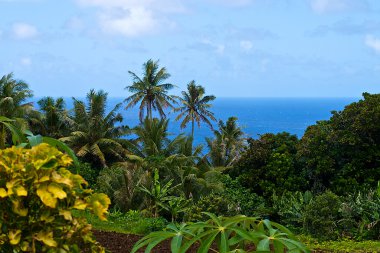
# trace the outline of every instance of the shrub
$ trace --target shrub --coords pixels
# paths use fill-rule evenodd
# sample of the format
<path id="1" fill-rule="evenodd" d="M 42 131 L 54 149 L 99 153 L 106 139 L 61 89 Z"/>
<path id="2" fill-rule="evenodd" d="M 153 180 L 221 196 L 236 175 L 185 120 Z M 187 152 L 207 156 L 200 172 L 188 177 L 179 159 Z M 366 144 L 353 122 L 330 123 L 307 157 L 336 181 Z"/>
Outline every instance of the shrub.
<path id="1" fill-rule="evenodd" d="M 374 190 L 360 192 L 356 194 L 351 194 L 347 196 L 342 204 L 341 212 L 343 219 L 339 222 L 344 228 L 346 232 L 345 233 L 358 239 L 380 239 L 380 183 L 379 181 L 378 191 L 372 191 Z"/>
<path id="2" fill-rule="evenodd" d="M 336 239 L 339 235 L 339 231 L 338 222 L 340 218 L 340 214 L 339 212 L 341 205 L 341 201 L 338 196 L 331 192 L 328 191 L 316 197 L 306 208 L 304 215 L 304 228 L 306 232 L 317 238 L 325 240 L 329 239 L 330 240 Z"/>
<path id="3" fill-rule="evenodd" d="M 189 207 L 184 218 L 185 221 L 197 221 L 204 220 L 207 216 L 204 215 L 204 212 L 211 212 L 217 215 L 234 215 L 239 212 L 238 206 L 234 203 L 223 197 L 223 196 L 212 193 L 208 195 L 204 196 L 199 200 Z"/>
<path id="4" fill-rule="evenodd" d="M 224 177 L 223 181 L 225 188 L 225 192 L 221 195 L 226 199 L 233 203 L 236 203 L 237 207 L 239 213 L 249 216 L 260 216 L 265 215 L 268 213 L 265 206 L 265 199 L 248 189 L 244 187 L 240 184 L 238 180 L 232 180 L 228 175 Z"/>
<path id="5" fill-rule="evenodd" d="M 305 213 L 307 207 L 311 204 L 313 200 L 313 194 L 309 191 L 303 192 L 305 193 L 299 192 L 286 192 L 279 196 L 273 193 L 272 200 L 273 216 L 280 219 L 280 221 L 293 229 L 301 229 L 304 223 Z"/>
<path id="6" fill-rule="evenodd" d="M 90 163 L 84 163 L 80 162 L 82 163 L 78 163 L 78 166 L 74 166 L 70 168 L 70 171 L 74 172 L 72 173 L 77 173 L 83 177 L 86 181 L 88 183 L 88 187 L 93 189 L 97 181 L 97 177 L 99 176 L 99 169 L 95 168 L 92 167 Z"/>
<path id="7" fill-rule="evenodd" d="M 183 253 L 193 246 L 197 247 L 197 253 L 214 252 L 226 253 L 229 252 L 246 252 L 245 250 L 254 248 L 258 252 L 289 252 L 300 253 L 309 251 L 302 243 L 298 242 L 291 232 L 287 229 L 279 224 L 265 220 L 259 220 L 256 218 L 243 216 L 227 217 L 218 217 L 210 213 L 205 213 L 210 219 L 204 222 L 200 222 L 189 224 L 184 223 L 180 225 L 176 225 L 172 223 L 167 226 L 166 230 L 151 233 L 136 243 L 131 253 L 137 252 L 141 248 L 146 247 L 145 253 L 150 253 L 153 248 L 158 244 L 166 240 L 171 239 L 171 252 Z"/>
<path id="8" fill-rule="evenodd" d="M 98 245 L 92 237 L 90 232 L 91 228 L 83 218 L 75 218 L 72 214 L 72 210 L 89 210 L 94 212 L 99 218 L 104 219 L 110 202 L 107 196 L 103 194 L 92 194 L 91 189 L 82 189 L 86 182 L 81 176 L 73 174 L 66 169 L 72 162 L 71 158 L 47 144 L 41 144 L 30 149 L 14 147 L 0 151 L 0 248 L 6 252 L 79 252 L 84 248 L 89 249 L 93 252 L 104 252 L 103 248 Z"/>

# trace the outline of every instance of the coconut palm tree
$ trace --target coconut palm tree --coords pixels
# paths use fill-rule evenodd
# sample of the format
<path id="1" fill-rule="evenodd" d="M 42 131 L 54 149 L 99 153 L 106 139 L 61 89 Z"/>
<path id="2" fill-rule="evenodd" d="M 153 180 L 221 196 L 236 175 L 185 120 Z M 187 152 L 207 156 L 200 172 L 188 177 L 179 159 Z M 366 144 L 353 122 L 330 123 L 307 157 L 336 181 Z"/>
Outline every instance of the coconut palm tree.
<path id="1" fill-rule="evenodd" d="M 218 125 L 219 129 L 214 131 L 214 138 L 205 138 L 210 151 L 208 155 L 211 165 L 217 167 L 228 167 L 233 165 L 239 158 L 243 150 L 245 145 L 245 141 L 244 134 L 240 126 L 238 126 L 236 117 L 230 117 L 225 124 L 221 119 Z"/>
<path id="2" fill-rule="evenodd" d="M 152 120 L 153 116 L 152 115 L 153 110 L 157 110 L 162 118 L 166 117 L 164 109 L 169 107 L 174 108 L 172 103 L 176 103 L 176 97 L 172 95 L 168 95 L 167 92 L 175 86 L 164 81 L 169 78 L 170 74 L 166 72 L 166 68 L 159 68 L 158 61 L 149 60 L 143 64 L 143 75 L 140 79 L 134 72 L 129 71 L 133 79 L 133 84 L 124 88 L 133 94 L 124 100 L 127 104 L 126 109 L 133 107 L 140 102 L 139 115 L 140 121 L 143 122 L 146 109 L 147 117 Z"/>
<path id="3" fill-rule="evenodd" d="M 33 96 L 32 92 L 29 88 L 28 84 L 23 81 L 14 79 L 13 76 L 13 72 L 3 76 L 0 80 L 0 115 L 9 119 L 14 120 L 14 124 L 20 128 L 24 128 L 27 124 L 24 117 L 28 110 L 32 109 L 32 103 L 25 103 L 25 101 Z M 5 147 L 7 137 L 6 128 L 4 124 L 0 124 L 0 149 Z"/>
<path id="4" fill-rule="evenodd" d="M 72 120 L 72 131 L 69 136 L 59 139 L 65 142 L 75 151 L 77 156 L 85 159 L 87 158 L 93 165 L 97 162 L 103 167 L 107 167 L 106 160 L 111 159 L 118 161 L 123 161 L 126 151 L 122 144 L 123 140 L 119 139 L 126 134 L 128 127 L 122 125 L 116 126 L 114 124 L 121 123 L 123 119 L 121 114 L 116 112 L 121 107 L 121 103 L 118 104 L 106 115 L 107 93 L 100 91 L 96 92 L 92 89 L 87 95 L 87 107 L 84 102 L 73 98 L 74 102 L 74 114 Z M 94 158 L 97 160 L 94 162 Z"/>
<path id="5" fill-rule="evenodd" d="M 187 91 L 182 91 L 183 98 L 180 98 L 180 103 L 183 105 L 175 109 L 175 111 L 179 111 L 180 113 L 176 118 L 177 121 L 183 118 L 181 125 L 182 129 L 186 127 L 189 122 L 193 123 L 192 124 L 192 129 L 191 133 L 192 139 L 194 136 L 194 123 L 196 122 L 200 128 L 200 122 L 205 122 L 212 130 L 212 124 L 209 120 L 216 121 L 213 113 L 209 109 L 212 105 L 209 103 L 214 100 L 215 96 L 211 95 L 205 96 L 205 91 L 204 87 L 195 84 L 194 80 L 187 85 Z"/>
<path id="6" fill-rule="evenodd" d="M 69 118 L 68 112 L 65 107 L 65 102 L 63 98 L 59 98 L 55 99 L 51 97 L 46 97 L 41 99 L 37 102 L 39 106 L 40 111 L 33 111 L 29 117 L 29 124 L 32 130 L 39 133 L 44 136 L 49 136 L 57 139 L 63 137 L 69 133 L 69 126 L 71 122 Z"/>

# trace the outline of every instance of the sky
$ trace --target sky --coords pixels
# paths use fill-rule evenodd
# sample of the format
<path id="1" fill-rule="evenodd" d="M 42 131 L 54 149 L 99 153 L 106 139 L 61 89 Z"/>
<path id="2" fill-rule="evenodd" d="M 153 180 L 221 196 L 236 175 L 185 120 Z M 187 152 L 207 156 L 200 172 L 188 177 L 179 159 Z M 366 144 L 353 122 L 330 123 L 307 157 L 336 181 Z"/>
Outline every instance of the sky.
<path id="1" fill-rule="evenodd" d="M 150 59 L 159 60 L 160 67 L 165 67 L 171 75 L 169 82 L 178 86 L 171 92 L 178 95 L 192 79 L 206 88 L 206 93 L 221 97 L 360 97 L 363 92 L 380 93 L 380 0 L 375 0 L 0 0 L 0 76 L 13 72 L 15 78 L 27 81 L 36 96 L 74 96 L 83 97 L 91 89 L 104 89 L 111 97 L 128 97 L 128 93 L 124 88 L 133 82 L 128 70 L 141 76 L 143 63 Z"/>

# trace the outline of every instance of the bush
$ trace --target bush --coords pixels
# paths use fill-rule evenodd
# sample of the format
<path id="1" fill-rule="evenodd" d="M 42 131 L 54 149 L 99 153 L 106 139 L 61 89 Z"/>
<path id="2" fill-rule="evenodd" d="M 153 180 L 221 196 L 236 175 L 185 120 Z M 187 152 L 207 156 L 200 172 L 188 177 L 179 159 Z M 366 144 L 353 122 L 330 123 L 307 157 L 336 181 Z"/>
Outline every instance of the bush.
<path id="1" fill-rule="evenodd" d="M 304 215 L 304 228 L 306 232 L 315 237 L 324 240 L 333 240 L 338 238 L 340 229 L 339 230 L 338 222 L 340 219 L 340 213 L 341 201 L 338 196 L 331 192 L 328 191 L 316 197 L 306 208 Z"/>
<path id="2" fill-rule="evenodd" d="M 77 173 L 83 177 L 86 181 L 88 183 L 88 187 L 93 189 L 97 181 L 97 177 L 99 176 L 99 169 L 93 168 L 90 163 L 82 163 L 82 162 L 77 165 L 70 168 L 70 169 L 73 173 Z"/>
<path id="3" fill-rule="evenodd" d="M 360 192 L 356 194 L 351 194 L 345 198 L 344 202 L 342 203 L 341 212 L 343 218 L 340 222 L 341 225 L 344 226 L 345 234 L 360 240 L 365 239 L 380 239 L 380 184 L 379 184 L 377 192 L 372 190 Z"/>
<path id="4" fill-rule="evenodd" d="M 212 194 L 201 197 L 201 199 L 197 201 L 192 205 L 188 209 L 185 213 L 184 221 L 197 221 L 204 220 L 207 216 L 204 215 L 203 212 L 211 212 L 217 215 L 223 215 L 227 216 L 230 215 L 234 215 L 239 212 L 238 206 L 234 203 L 223 197 L 223 196 L 212 193 Z"/>
<path id="5" fill-rule="evenodd" d="M 237 205 L 238 213 L 243 214 L 249 216 L 265 216 L 268 212 L 265 206 L 265 199 L 248 189 L 244 187 L 240 184 L 238 180 L 232 180 L 228 175 L 224 177 L 223 181 L 225 188 L 224 194 L 222 194 L 224 198 Z"/>
<path id="6" fill-rule="evenodd" d="M 290 228 L 299 230 L 302 229 L 304 222 L 306 208 L 311 204 L 313 200 L 313 194 L 309 191 L 303 192 L 305 193 L 299 192 L 286 192 L 279 196 L 273 193 L 272 200 L 272 204 L 273 212 L 272 216 L 278 219 L 281 223 L 285 224 Z"/>
<path id="7" fill-rule="evenodd" d="M 6 252 L 79 252 L 84 248 L 89 249 L 93 252 L 105 252 L 95 241 L 90 234 L 91 227 L 84 218 L 75 218 L 72 214 L 73 209 L 93 211 L 100 219 L 104 219 L 110 202 L 107 196 L 103 194 L 92 194 L 91 190 L 82 188 L 87 183 L 81 176 L 72 174 L 67 168 L 72 162 L 71 158 L 52 147 L 46 144 L 41 144 L 30 149 L 14 147 L 0 151 L 0 241 L 1 249 Z"/>

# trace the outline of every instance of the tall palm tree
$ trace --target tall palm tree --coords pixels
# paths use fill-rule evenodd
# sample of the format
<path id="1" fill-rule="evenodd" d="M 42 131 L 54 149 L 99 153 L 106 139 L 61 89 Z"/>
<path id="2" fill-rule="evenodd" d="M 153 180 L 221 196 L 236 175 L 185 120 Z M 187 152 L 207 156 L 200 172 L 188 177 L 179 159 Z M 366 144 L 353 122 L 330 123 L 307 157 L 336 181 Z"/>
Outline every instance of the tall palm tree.
<path id="1" fill-rule="evenodd" d="M 106 115 L 107 93 L 100 91 L 96 92 L 92 89 L 87 95 L 87 99 L 88 105 L 86 106 L 84 102 L 73 98 L 74 102 L 74 114 L 72 120 L 72 131 L 70 136 L 61 138 L 61 140 L 67 143 L 76 153 L 77 157 L 88 158 L 94 166 L 94 158 L 100 163 L 102 167 L 107 167 L 106 158 L 122 161 L 126 153 L 120 138 L 125 135 L 128 128 L 122 125 L 116 126 L 117 123 L 121 123 L 123 119 L 121 114 L 116 112 L 121 107 L 121 103 L 118 104 Z"/>
<path id="2" fill-rule="evenodd" d="M 175 109 L 175 111 L 179 111 L 180 113 L 176 118 L 177 121 L 182 118 L 184 118 L 181 124 L 181 129 L 185 128 L 187 124 L 191 121 L 192 125 L 191 135 L 194 139 L 194 123 L 197 122 L 199 128 L 201 122 L 205 122 L 212 130 L 212 125 L 210 120 L 216 121 L 213 113 L 209 109 L 212 105 L 209 103 L 214 100 L 215 96 L 211 95 L 205 96 L 205 91 L 204 87 L 195 84 L 194 80 L 187 85 L 187 91 L 182 91 L 183 98 L 180 98 L 181 106 Z"/>
<path id="3" fill-rule="evenodd" d="M 126 109 L 133 107 L 141 101 L 139 111 L 139 117 L 141 122 L 143 122 L 145 111 L 146 109 L 147 116 L 149 119 L 153 119 L 152 112 L 154 110 L 158 111 L 161 117 L 164 118 L 166 117 L 164 109 L 169 107 L 173 108 L 172 103 L 176 103 L 175 102 L 176 97 L 172 95 L 167 95 L 168 91 L 174 87 L 174 85 L 169 83 L 165 83 L 165 80 L 169 78 L 170 74 L 166 70 L 164 67 L 159 69 L 158 61 L 154 61 L 150 59 L 150 60 L 143 64 L 143 75 L 140 79 L 134 72 L 129 71 L 133 79 L 133 83 L 131 86 L 127 86 L 124 88 L 133 94 L 124 100 L 127 104 Z"/>
<path id="4" fill-rule="evenodd" d="M 25 101 L 33 96 L 32 92 L 29 88 L 28 84 L 23 81 L 14 79 L 13 76 L 13 72 L 3 76 L 0 80 L 0 116 L 6 117 L 6 118 L 14 120 L 15 124 L 21 127 L 26 125 L 26 121 L 24 119 L 25 114 L 32 108 L 32 103 L 25 103 Z M 6 133 L 6 128 L 4 124 L 0 124 L 0 148 L 4 148 L 6 143 L 7 134 Z"/>
<path id="5" fill-rule="evenodd" d="M 68 134 L 69 126 L 71 121 L 69 118 L 68 112 L 65 107 L 65 102 L 63 98 L 59 98 L 55 99 L 51 97 L 44 97 L 37 102 L 39 106 L 40 111 L 35 111 L 31 114 L 29 118 L 30 124 L 31 129 L 40 134 L 44 136 L 49 136 L 55 138 L 60 138 L 65 136 L 65 134 Z"/>
<path id="6" fill-rule="evenodd" d="M 238 126 L 236 117 L 230 117 L 225 124 L 221 119 L 219 122 L 219 129 L 214 131 L 214 138 L 205 138 L 210 151 L 208 155 L 212 165 L 218 167 L 228 167 L 233 165 L 239 158 L 243 150 L 245 145 L 245 141 L 244 134 L 240 126 Z"/>

